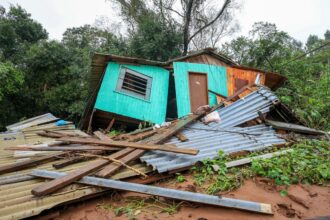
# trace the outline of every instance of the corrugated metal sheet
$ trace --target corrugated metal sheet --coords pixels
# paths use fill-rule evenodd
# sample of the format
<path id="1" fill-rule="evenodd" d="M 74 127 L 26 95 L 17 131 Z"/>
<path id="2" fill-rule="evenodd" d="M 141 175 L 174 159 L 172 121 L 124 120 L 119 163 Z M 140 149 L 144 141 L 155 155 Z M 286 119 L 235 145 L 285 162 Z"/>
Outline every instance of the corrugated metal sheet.
<path id="1" fill-rule="evenodd" d="M 260 150 L 275 144 L 281 144 L 285 143 L 285 140 L 277 137 L 275 131 L 270 127 L 263 125 L 257 125 L 252 127 L 242 128 L 232 128 L 215 131 L 195 129 L 188 129 L 182 132 L 190 141 L 185 142 L 181 142 L 178 140 L 173 138 L 168 142 L 175 144 L 179 147 L 186 148 L 192 148 L 199 149 L 199 153 L 195 156 L 156 152 L 148 153 L 140 159 L 161 173 L 193 165 L 198 161 L 210 158 L 214 158 L 218 155 L 218 151 L 221 150 L 227 154 L 239 151 L 251 151 Z"/>
<path id="2" fill-rule="evenodd" d="M 194 148 L 200 150 L 199 154 L 195 156 L 161 152 L 157 151 L 147 153 L 140 159 L 161 173 L 193 165 L 197 162 L 209 158 L 213 158 L 217 156 L 219 149 L 228 154 L 231 153 L 245 150 L 250 151 L 259 150 L 275 144 L 281 144 L 286 143 L 284 139 L 278 137 L 273 129 L 263 124 L 244 128 L 233 127 L 258 117 L 258 111 L 264 112 L 268 112 L 271 105 L 279 99 L 269 90 L 261 86 L 258 90 L 222 109 L 218 111 L 222 121 L 219 123 L 212 123 L 208 125 L 198 122 L 188 126 L 182 133 L 190 140 L 186 142 L 181 142 L 175 138 L 170 139 L 167 143 L 172 143 L 183 148 Z"/>
<path id="3" fill-rule="evenodd" d="M 56 206 L 61 204 L 88 196 L 92 196 L 97 193 L 101 193 L 105 190 L 95 187 L 88 187 L 77 184 L 72 184 L 58 192 L 46 197 L 34 197 L 31 193 L 31 189 L 45 182 L 45 180 L 34 178 L 28 175 L 34 169 L 39 168 L 37 169 L 55 170 L 52 166 L 53 162 L 49 162 L 35 167 L 22 170 L 15 172 L 0 175 L 0 219 L 20 219 L 38 215 L 42 211 Z M 10 133 L 0 134 L 0 166 L 10 164 L 15 162 L 19 159 L 13 157 L 13 151 L 4 150 L 4 148 L 11 146 L 16 146 L 22 144 L 54 141 L 53 139 L 36 136 L 31 140 L 25 138 L 22 132 L 12 132 Z M 121 179 L 131 177 L 137 175 L 132 171 L 124 168 L 118 173 L 111 177 L 111 179 Z M 90 162 L 89 160 L 84 162 L 77 163 L 58 170 L 60 171 L 65 172 L 76 170 Z M 151 172 L 151 168 L 139 163 L 131 166 L 144 173 Z M 80 133 L 78 130 L 71 130 L 71 132 Z M 60 159 L 55 162 L 61 161 Z"/>
<path id="4" fill-rule="evenodd" d="M 53 121 L 57 120 L 59 119 L 50 113 L 48 113 L 43 115 L 42 115 L 31 118 L 14 124 L 10 125 L 6 127 L 8 131 L 18 131 L 23 129 L 26 128 L 37 125 Z"/>

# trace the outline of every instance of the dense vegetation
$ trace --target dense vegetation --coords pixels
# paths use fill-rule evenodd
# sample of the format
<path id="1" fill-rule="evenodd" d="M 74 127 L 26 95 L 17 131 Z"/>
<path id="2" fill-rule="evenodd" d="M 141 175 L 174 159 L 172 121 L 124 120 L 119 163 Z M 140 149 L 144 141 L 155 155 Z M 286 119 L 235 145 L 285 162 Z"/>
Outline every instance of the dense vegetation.
<path id="1" fill-rule="evenodd" d="M 87 79 L 92 53 L 99 52 L 139 57 L 157 60 L 167 60 L 183 53 L 183 37 L 188 34 L 183 32 L 187 28 L 192 31 L 198 31 L 207 24 L 207 19 L 197 6 L 193 6 L 192 10 L 200 13 L 195 19 L 205 17 L 206 23 L 193 22 L 189 24 L 179 23 L 172 15 L 157 8 L 152 9 L 145 6 L 142 1 L 134 1 L 136 5 L 123 5 L 124 1 L 117 1 L 121 6 L 121 13 L 124 23 L 129 27 L 125 35 L 118 34 L 117 28 L 105 28 L 104 26 L 90 25 L 68 28 L 65 32 L 61 41 L 49 40 L 47 32 L 40 23 L 32 19 L 30 14 L 19 6 L 12 5 L 7 11 L 0 4 L 0 130 L 4 129 L 5 125 L 30 117 L 47 112 L 51 112 L 57 116 L 77 122 L 82 112 L 88 96 L 87 87 Z M 302 56 L 306 52 L 330 42 L 330 30 L 326 31 L 323 40 L 312 34 L 304 46 L 295 40 L 286 33 L 277 29 L 275 25 L 261 22 L 255 24 L 249 36 L 239 37 L 221 46 L 212 41 L 206 41 L 212 38 L 211 34 L 231 33 L 235 29 L 225 30 L 220 33 L 217 27 L 231 26 L 232 18 L 229 8 L 225 13 L 220 23 L 215 23 L 199 32 L 196 36 L 195 42 L 203 42 L 202 46 L 217 46 L 220 51 L 242 64 L 278 72 L 287 76 L 289 80 L 284 87 L 277 91 L 283 102 L 288 104 L 311 126 L 323 129 L 330 129 L 330 78 L 330 50 L 328 45 Z M 198 44 L 194 46 L 189 49 L 199 49 Z"/>
<path id="2" fill-rule="evenodd" d="M 220 151 L 217 158 L 204 160 L 201 166 L 196 166 L 192 168 L 192 171 L 196 185 L 205 188 L 206 192 L 212 194 L 223 191 L 230 191 L 241 186 L 244 181 L 244 179 L 259 176 L 266 177 L 274 180 L 275 184 L 287 186 L 298 183 L 307 184 L 315 184 L 327 186 L 329 185 L 330 175 L 330 155 L 329 142 L 325 141 L 311 140 L 306 140 L 289 147 L 293 150 L 287 153 L 268 159 L 256 159 L 252 160 L 252 164 L 248 166 L 227 168 L 225 163 L 238 158 L 232 159 L 230 158 Z M 273 148 L 257 153 L 255 152 L 243 157 L 252 157 L 261 154 L 277 151 L 277 148 Z M 180 182 L 184 181 L 184 177 L 181 175 L 177 175 L 177 181 Z"/>

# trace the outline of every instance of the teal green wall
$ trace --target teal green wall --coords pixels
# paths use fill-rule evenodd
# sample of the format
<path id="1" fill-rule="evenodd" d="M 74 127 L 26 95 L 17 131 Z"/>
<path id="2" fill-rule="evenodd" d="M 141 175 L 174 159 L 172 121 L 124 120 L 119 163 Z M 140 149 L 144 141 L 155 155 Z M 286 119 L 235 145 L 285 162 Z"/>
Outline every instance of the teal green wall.
<path id="1" fill-rule="evenodd" d="M 208 89 L 216 92 L 226 97 L 228 96 L 226 67 L 212 65 L 180 62 L 174 62 L 173 67 L 174 65 L 174 74 L 176 93 L 176 98 L 178 113 L 178 117 L 181 117 L 187 115 L 191 112 L 190 109 L 190 100 L 188 72 L 194 72 L 207 73 L 208 83 Z M 209 93 L 209 105 L 216 105 L 216 97 L 213 93 Z"/>
<path id="2" fill-rule="evenodd" d="M 112 62 L 110 62 L 107 67 L 97 98 L 95 105 L 95 108 L 101 110 L 118 114 L 146 121 L 150 121 L 156 123 L 161 123 L 165 121 L 168 94 L 169 80 L 169 72 L 165 69 L 160 67 L 143 65 L 136 66 L 134 65 L 122 65 Z M 149 101 L 144 100 L 133 96 L 122 93 L 116 91 L 116 87 L 119 75 L 121 66 L 125 67 L 148 76 L 152 78 L 151 92 Z"/>

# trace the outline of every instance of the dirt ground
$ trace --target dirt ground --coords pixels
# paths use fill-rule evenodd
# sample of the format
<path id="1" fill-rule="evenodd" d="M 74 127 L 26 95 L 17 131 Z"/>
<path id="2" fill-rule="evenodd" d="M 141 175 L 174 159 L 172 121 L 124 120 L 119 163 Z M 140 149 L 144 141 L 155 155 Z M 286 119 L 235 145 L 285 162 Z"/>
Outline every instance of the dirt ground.
<path id="1" fill-rule="evenodd" d="M 324 187 L 313 185 L 292 185 L 287 190 L 288 196 L 281 196 L 279 192 L 283 187 L 275 186 L 271 180 L 262 178 L 258 178 L 245 181 L 243 185 L 237 190 L 221 194 L 221 196 L 239 199 L 271 204 L 274 215 L 267 215 L 232 209 L 189 203 L 181 203 L 177 212 L 169 215 L 162 203 L 173 204 L 179 204 L 171 200 L 163 200 L 159 203 L 144 204 L 143 206 L 133 210 L 131 217 L 133 216 L 137 219 L 149 220 L 154 219 L 166 220 L 175 219 L 208 220 L 218 219 L 220 220 L 255 219 L 259 220 L 266 219 L 312 219 L 316 217 L 327 217 L 321 219 L 330 219 L 330 187 Z M 116 216 L 112 207 L 127 207 L 128 199 L 136 201 L 140 201 L 147 198 L 151 198 L 150 196 L 136 193 L 126 192 L 109 194 L 83 202 L 77 203 L 66 207 L 58 212 L 54 219 L 77 220 L 82 219 L 86 220 L 121 219 L 129 219 L 129 215 L 123 214 Z M 166 181 L 154 184 L 154 185 L 159 186 L 189 191 L 201 191 L 198 187 L 194 186 L 191 178 L 186 177 L 186 181 L 180 184 L 174 180 Z"/>

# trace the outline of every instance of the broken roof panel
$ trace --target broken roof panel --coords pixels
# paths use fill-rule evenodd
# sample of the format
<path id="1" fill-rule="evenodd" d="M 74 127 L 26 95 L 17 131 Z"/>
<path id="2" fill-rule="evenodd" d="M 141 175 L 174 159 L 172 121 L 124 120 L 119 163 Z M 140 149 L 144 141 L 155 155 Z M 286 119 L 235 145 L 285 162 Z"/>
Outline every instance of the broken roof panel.
<path id="1" fill-rule="evenodd" d="M 228 154 L 240 151 L 251 151 L 260 150 L 273 145 L 284 144 L 285 140 L 277 136 L 275 131 L 270 127 L 263 125 L 254 126 L 243 128 L 233 128 L 215 131 L 211 130 L 188 129 L 182 132 L 189 140 L 185 142 L 180 142 L 177 138 L 173 138 L 167 143 L 176 144 L 177 147 L 188 148 L 192 147 L 199 150 L 199 154 L 195 156 L 187 155 L 182 155 L 171 153 L 165 153 L 156 151 L 145 154 L 141 159 L 143 161 L 152 166 L 156 170 L 161 173 L 186 167 L 192 166 L 197 162 L 206 159 L 212 159 L 217 157 L 219 151 L 221 150 Z"/>
<path id="2" fill-rule="evenodd" d="M 59 119 L 50 113 L 48 113 L 43 115 L 42 115 L 31 118 L 28 119 L 14 124 L 10 125 L 6 127 L 8 131 L 19 131 L 26 128 L 33 126 L 42 124 L 58 120 Z"/>
<path id="3" fill-rule="evenodd" d="M 193 156 L 179 155 L 171 153 L 161 153 L 157 151 L 147 153 L 140 159 L 150 165 L 160 173 L 168 171 L 174 170 L 193 165 L 198 161 L 215 158 L 218 154 L 219 149 L 223 151 L 227 154 L 244 150 L 249 151 L 260 150 L 273 145 L 283 144 L 287 141 L 278 137 L 272 128 L 264 125 L 258 125 L 244 128 L 234 127 L 258 117 L 258 111 L 264 113 L 269 111 L 271 106 L 278 102 L 278 98 L 268 89 L 260 86 L 257 90 L 251 93 L 245 97 L 224 108 L 218 110 L 221 119 L 221 123 L 211 123 L 207 125 L 197 122 L 187 127 L 182 133 L 189 140 L 185 142 L 181 142 L 174 138 L 170 139 L 168 143 L 172 143 L 178 145 L 176 147 L 200 149 L 199 155 Z"/>

